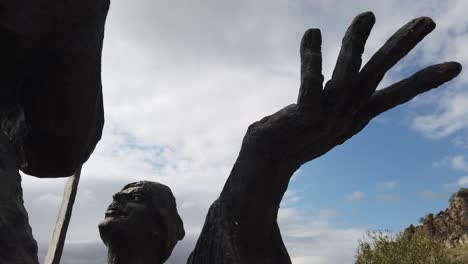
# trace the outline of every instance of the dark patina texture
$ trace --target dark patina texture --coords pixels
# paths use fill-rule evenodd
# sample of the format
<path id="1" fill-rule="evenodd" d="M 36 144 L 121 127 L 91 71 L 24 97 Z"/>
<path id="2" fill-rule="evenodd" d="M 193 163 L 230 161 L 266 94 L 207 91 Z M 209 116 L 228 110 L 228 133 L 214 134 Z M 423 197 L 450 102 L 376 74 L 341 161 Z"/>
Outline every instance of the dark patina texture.
<path id="1" fill-rule="evenodd" d="M 45 0 L 32 1 L 24 0 L 0 0 L 0 78 L 1 94 L 0 98 L 1 128 L 8 136 L 15 146 L 18 153 L 19 167 L 25 173 L 39 177 L 64 177 L 72 175 L 90 156 L 101 136 L 104 121 L 101 82 L 101 54 L 104 32 L 104 26 L 110 0 L 77 0 L 67 1 Z"/>

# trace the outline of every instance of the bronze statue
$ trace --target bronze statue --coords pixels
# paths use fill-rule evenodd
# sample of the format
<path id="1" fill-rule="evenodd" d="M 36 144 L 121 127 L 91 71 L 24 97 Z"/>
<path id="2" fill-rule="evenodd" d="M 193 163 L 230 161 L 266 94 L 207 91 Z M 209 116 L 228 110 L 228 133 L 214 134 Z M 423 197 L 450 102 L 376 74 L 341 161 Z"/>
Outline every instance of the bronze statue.
<path id="1" fill-rule="evenodd" d="M 169 257 L 176 243 L 184 237 L 185 233 L 182 221 L 177 211 L 175 199 L 170 189 L 166 186 L 159 183 L 144 181 L 127 184 L 120 192 L 113 195 L 113 201 L 109 206 L 105 214 L 105 218 L 99 224 L 99 231 L 102 239 L 108 248 L 108 263 L 113 264 L 164 263 Z"/>
<path id="2" fill-rule="evenodd" d="M 219 197 L 210 208 L 202 231 L 195 247 L 188 260 L 188 264 L 283 264 L 292 263 L 283 242 L 277 222 L 279 206 L 293 173 L 303 164 L 324 154 L 336 146 L 341 144 L 363 129 L 373 118 L 384 112 L 410 100 L 419 94 L 437 87 L 457 76 L 462 68 L 458 62 L 448 62 L 427 67 L 408 78 L 383 89 L 376 91 L 377 86 L 383 78 L 386 72 L 391 68 L 435 28 L 435 24 L 430 18 L 424 17 L 414 19 L 397 31 L 369 61 L 361 69 L 361 56 L 364 50 L 364 46 L 375 21 L 373 13 L 367 12 L 355 17 L 344 37 L 340 53 L 331 79 L 323 86 L 321 47 L 321 34 L 319 29 L 311 29 L 306 32 L 302 40 L 300 49 L 301 63 L 301 83 L 297 102 L 250 125 L 243 140 L 241 150 L 228 179 Z M 133 235 L 140 233 L 143 241 L 151 241 L 150 235 L 135 227 L 127 227 L 131 230 L 121 230 L 119 234 L 128 234 L 118 239 L 129 239 L 121 243 L 129 243 L 131 239 L 138 239 Z M 105 237 L 104 227 L 111 226 L 111 220 L 104 220 L 100 227 L 102 238 L 110 245 L 113 240 Z M 113 219 L 111 204 L 109 219 Z M 129 249 L 118 248 L 117 250 L 129 251 Z M 131 194 L 126 194 L 127 199 L 131 199 Z M 156 245 L 162 241 L 156 238 Z"/>
<path id="3" fill-rule="evenodd" d="M 76 173 L 88 159 L 101 137 L 104 123 L 104 116 L 101 74 L 101 60 L 105 23 L 111 0 L 91 0 L 69 1 L 45 0 L 38 1 L 20 0 L 0 0 L 0 128 L 1 132 L 0 147 L 15 150 L 0 153 L 0 164 L 9 164 L 13 160 L 16 167 L 1 171 L 0 206 L 0 263 L 27 264 L 38 264 L 37 244 L 32 235 L 27 213 L 23 205 L 23 196 L 19 171 L 40 178 L 52 178 L 67 177 Z M 46 260 L 47 264 L 59 263 L 73 203 L 76 188 L 65 189 L 66 196 L 57 223 L 49 251 L 52 261 Z"/>

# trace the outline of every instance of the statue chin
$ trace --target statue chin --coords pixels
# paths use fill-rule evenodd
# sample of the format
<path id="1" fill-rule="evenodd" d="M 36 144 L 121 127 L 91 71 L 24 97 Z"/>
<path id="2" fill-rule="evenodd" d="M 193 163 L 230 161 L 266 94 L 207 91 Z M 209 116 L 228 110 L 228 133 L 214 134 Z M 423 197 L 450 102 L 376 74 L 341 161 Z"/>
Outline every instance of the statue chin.
<path id="1" fill-rule="evenodd" d="M 117 219 L 113 217 L 107 217 L 101 221 L 98 225 L 99 231 L 101 238 L 106 245 L 113 242 L 123 241 L 121 238 L 125 237 L 124 233 L 125 231 L 124 225 L 122 225 L 122 222 Z"/>
<path id="2" fill-rule="evenodd" d="M 105 217 L 98 225 L 100 235 L 103 242 L 108 246 L 110 244 L 123 246 L 126 245 L 139 245 L 151 243 L 156 243 L 155 237 L 148 236 L 147 230 L 142 230 L 133 228 L 129 228 L 129 224 L 126 217 L 120 216 L 115 217 Z"/>
<path id="3" fill-rule="evenodd" d="M 100 229 L 102 228 L 113 227 L 111 226 L 121 225 L 122 219 L 120 219 L 116 217 L 105 217 L 103 220 L 102 219 L 98 225 L 98 226 Z"/>
<path id="4" fill-rule="evenodd" d="M 102 240 L 105 244 L 107 246 L 108 246 L 112 231 L 112 220 L 110 219 L 103 219 L 98 225 L 99 233 Z"/>

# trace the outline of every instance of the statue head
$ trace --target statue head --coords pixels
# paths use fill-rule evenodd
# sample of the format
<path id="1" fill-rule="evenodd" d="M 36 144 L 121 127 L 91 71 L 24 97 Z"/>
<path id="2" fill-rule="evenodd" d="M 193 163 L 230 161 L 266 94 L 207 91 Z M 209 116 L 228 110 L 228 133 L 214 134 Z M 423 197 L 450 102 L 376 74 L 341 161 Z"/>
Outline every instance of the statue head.
<path id="1" fill-rule="evenodd" d="M 131 246 L 153 246 L 160 257 L 162 263 L 168 259 L 177 242 L 183 238 L 185 234 L 182 221 L 177 211 L 175 199 L 169 187 L 155 182 L 143 181 L 126 184 L 121 191 L 113 195 L 113 201 L 107 209 L 104 220 L 99 223 L 99 229 L 101 237 L 106 246 L 112 245 L 121 248 L 128 248 Z"/>

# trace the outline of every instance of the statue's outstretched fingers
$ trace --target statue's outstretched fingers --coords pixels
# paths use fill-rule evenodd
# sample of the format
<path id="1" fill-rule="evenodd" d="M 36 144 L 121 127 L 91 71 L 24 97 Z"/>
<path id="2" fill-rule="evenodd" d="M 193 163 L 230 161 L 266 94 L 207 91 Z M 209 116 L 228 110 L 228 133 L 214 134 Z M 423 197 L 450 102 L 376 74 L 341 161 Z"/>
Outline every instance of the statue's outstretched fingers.
<path id="1" fill-rule="evenodd" d="M 431 18 L 425 17 L 421 17 L 411 21 L 401 28 L 385 43 L 383 47 L 378 50 L 360 72 L 359 77 L 361 84 L 361 95 L 365 98 L 369 98 L 373 93 L 387 71 L 392 67 L 420 42 L 420 41 L 434 29 L 436 25 Z"/>
<path id="2" fill-rule="evenodd" d="M 365 12 L 355 17 L 345 34 L 343 39 L 341 48 L 332 77 L 325 87 L 325 92 L 331 101 L 338 104 L 343 105 L 354 92 L 352 83 L 356 79 L 362 63 L 362 54 L 364 50 L 365 44 L 368 38 L 372 28 L 375 23 L 375 15 L 371 12 Z"/>
<path id="3" fill-rule="evenodd" d="M 308 29 L 305 33 L 302 39 L 300 48 L 301 66 L 301 84 L 298 99 L 298 104 L 301 106 L 317 105 L 320 101 L 323 82 L 322 67 L 321 44 L 321 33 L 319 29 Z"/>
<path id="4" fill-rule="evenodd" d="M 364 122 L 366 124 L 373 118 L 384 112 L 408 101 L 420 94 L 440 86 L 456 77 L 462 71 L 462 66 L 457 62 L 446 62 L 428 67 L 419 71 L 410 77 L 381 90 L 376 91 L 372 96 L 367 104 L 363 106 L 363 107 L 356 117 L 357 122 Z"/>

